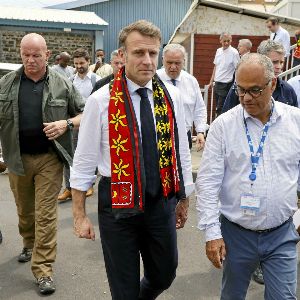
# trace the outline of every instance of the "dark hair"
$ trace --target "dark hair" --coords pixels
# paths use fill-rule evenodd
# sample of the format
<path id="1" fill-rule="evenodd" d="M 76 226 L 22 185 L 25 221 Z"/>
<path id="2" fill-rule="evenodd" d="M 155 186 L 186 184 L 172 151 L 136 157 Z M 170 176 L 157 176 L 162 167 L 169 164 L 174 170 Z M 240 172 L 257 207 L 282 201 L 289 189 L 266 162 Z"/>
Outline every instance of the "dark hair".
<path id="1" fill-rule="evenodd" d="M 73 58 L 78 58 L 82 57 L 85 58 L 86 61 L 90 60 L 90 56 L 87 50 L 83 48 L 78 48 L 73 54 Z"/>
<path id="2" fill-rule="evenodd" d="M 275 17 L 269 17 L 266 22 L 270 22 L 273 24 L 271 25 L 279 24 L 279 18 Z"/>
<path id="3" fill-rule="evenodd" d="M 102 49 L 97 49 L 96 52 L 101 51 L 105 54 L 105 51 Z"/>

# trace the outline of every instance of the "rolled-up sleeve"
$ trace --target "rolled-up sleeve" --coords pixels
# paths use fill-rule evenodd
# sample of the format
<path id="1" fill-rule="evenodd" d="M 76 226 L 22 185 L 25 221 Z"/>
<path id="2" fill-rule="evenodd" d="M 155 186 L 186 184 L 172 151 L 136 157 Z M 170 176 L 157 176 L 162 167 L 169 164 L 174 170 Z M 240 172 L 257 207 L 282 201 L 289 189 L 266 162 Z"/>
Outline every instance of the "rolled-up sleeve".
<path id="1" fill-rule="evenodd" d="M 219 195 L 224 175 L 224 146 L 222 137 L 224 136 L 222 130 L 221 123 L 217 120 L 211 125 L 198 172 L 196 183 L 196 195 L 197 199 L 196 206 L 198 213 L 198 228 L 201 230 L 205 230 L 206 237 L 206 241 L 218 239 L 222 237 L 219 219 Z"/>
<path id="2" fill-rule="evenodd" d="M 77 147 L 74 155 L 73 166 L 71 167 L 70 184 L 72 188 L 82 191 L 86 191 L 89 189 L 96 179 L 95 170 L 99 163 L 100 157 L 101 124 L 101 118 L 100 101 L 97 101 L 96 96 L 92 95 L 87 100 L 81 121 L 80 127 Z"/>

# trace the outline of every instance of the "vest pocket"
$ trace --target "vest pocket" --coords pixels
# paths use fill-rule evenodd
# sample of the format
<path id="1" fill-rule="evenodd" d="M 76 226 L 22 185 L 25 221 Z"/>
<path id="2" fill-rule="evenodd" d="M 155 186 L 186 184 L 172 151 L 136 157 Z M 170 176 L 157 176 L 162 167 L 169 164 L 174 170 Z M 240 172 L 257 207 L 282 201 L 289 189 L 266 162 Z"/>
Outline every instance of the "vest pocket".
<path id="1" fill-rule="evenodd" d="M 8 95 L 6 94 L 0 94 L 0 119 L 12 119 L 13 117 L 12 101 L 8 99 Z"/>

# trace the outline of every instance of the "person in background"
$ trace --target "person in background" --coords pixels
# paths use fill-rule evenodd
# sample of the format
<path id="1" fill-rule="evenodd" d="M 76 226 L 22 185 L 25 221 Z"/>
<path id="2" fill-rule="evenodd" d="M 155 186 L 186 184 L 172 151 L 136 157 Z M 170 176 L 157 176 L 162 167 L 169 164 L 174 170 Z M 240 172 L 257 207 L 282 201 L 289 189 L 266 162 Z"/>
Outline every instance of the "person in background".
<path id="1" fill-rule="evenodd" d="M 242 56 L 251 52 L 252 44 L 252 42 L 248 39 L 240 39 L 238 45 L 238 47 L 237 47 L 240 57 L 242 57 Z"/>
<path id="2" fill-rule="evenodd" d="M 280 26 L 279 18 L 275 17 L 269 17 L 266 22 L 267 28 L 269 29 L 270 33 L 270 40 L 278 42 L 282 44 L 285 50 L 285 57 L 288 57 L 290 54 L 290 35 L 287 30 L 286 30 Z"/>
<path id="3" fill-rule="evenodd" d="M 268 56 L 272 60 L 274 68 L 275 75 L 277 78 L 276 87 L 274 91 L 272 97 L 273 95 L 274 100 L 278 101 L 294 106 L 298 106 L 297 96 L 295 92 L 291 86 L 286 82 L 278 77 L 282 72 L 284 65 L 285 50 L 282 44 L 278 42 L 270 40 L 262 41 L 257 50 L 258 53 Z M 226 112 L 240 103 L 238 97 L 235 92 L 235 86 L 230 90 L 226 98 L 223 108 L 222 112 Z"/>
<path id="4" fill-rule="evenodd" d="M 73 62 L 77 73 L 70 78 L 74 85 L 81 95 L 85 102 L 91 93 L 91 92 L 97 81 L 101 79 L 99 76 L 89 70 L 90 58 L 89 54 L 87 50 L 82 48 L 78 48 L 73 54 Z M 58 201 L 65 201 L 72 198 L 70 183 L 70 169 L 67 165 L 64 168 L 64 174 L 65 188 L 63 192 L 58 196 Z M 78 136 L 78 130 L 73 130 L 73 137 L 74 149 L 76 149 Z M 93 195 L 93 187 L 90 187 L 85 195 L 88 197 Z"/>
<path id="5" fill-rule="evenodd" d="M 58 65 L 59 63 L 60 58 L 60 54 L 57 54 L 55 57 L 54 61 L 54 65 Z"/>
<path id="6" fill-rule="evenodd" d="M 294 67 L 299 65 L 300 63 L 300 29 L 296 30 L 295 32 L 296 48 L 295 48 L 293 56 L 294 57 L 293 66 Z"/>
<path id="7" fill-rule="evenodd" d="M 297 97 L 298 106 L 300 109 L 300 75 L 296 75 L 298 76 L 293 77 L 286 82 L 293 88 L 295 93 Z"/>
<path id="8" fill-rule="evenodd" d="M 23 37 L 20 44 L 20 53 L 23 65 L 20 69 L 11 72 L 0 78 L 0 93 L 5 96 L 0 99 L 0 107 L 7 107 L 2 112 L 0 118 L 0 135 L 3 157 L 9 171 L 9 182 L 16 202 L 19 224 L 19 232 L 23 239 L 23 248 L 18 257 L 18 262 L 23 263 L 31 261 L 31 269 L 41 294 L 50 294 L 55 292 L 55 284 L 53 278 L 53 265 L 55 261 L 57 249 L 57 197 L 62 185 L 63 162 L 68 165 L 72 164 L 73 151 L 72 140 L 72 129 L 79 127 L 82 112 L 84 107 L 84 103 L 81 96 L 69 80 L 47 66 L 50 53 L 47 49 L 46 41 L 40 34 L 30 33 Z"/>
<path id="9" fill-rule="evenodd" d="M 70 79 L 74 74 L 75 70 L 74 68 L 69 65 L 71 60 L 71 57 L 69 53 L 65 52 L 61 52 L 59 55 L 59 63 L 53 66 L 52 65 L 52 69 L 59 73 L 65 77 Z"/>
<path id="10" fill-rule="evenodd" d="M 97 49 L 96 52 L 96 63 L 90 66 L 90 70 L 98 75 L 102 78 L 104 78 L 113 73 L 113 69 L 112 68 L 109 64 L 105 63 L 105 51 L 102 49 Z"/>
<path id="11" fill-rule="evenodd" d="M 111 54 L 111 58 L 110 60 L 111 66 L 113 70 L 113 73 L 98 81 L 96 83 L 91 93 L 91 94 L 110 82 L 112 81 L 117 74 L 120 69 L 124 66 L 124 62 L 122 57 L 120 56 L 119 51 L 120 50 L 114 50 Z"/>
<path id="12" fill-rule="evenodd" d="M 239 53 L 236 49 L 231 46 L 232 38 L 230 34 L 225 32 L 220 35 L 220 42 L 222 47 L 217 49 L 216 54 L 214 60 L 214 67 L 212 75 L 209 83 L 209 87 L 213 87 L 213 89 L 216 101 L 216 116 L 220 115 L 227 95 L 233 83 L 234 79 L 234 75 L 236 66 L 240 59 Z"/>
<path id="13" fill-rule="evenodd" d="M 193 123 L 197 132 L 196 143 L 197 152 L 204 148 L 205 140 L 205 134 L 207 127 L 207 109 L 203 100 L 198 82 L 196 78 L 183 70 L 184 66 L 186 53 L 184 47 L 178 44 L 167 44 L 163 50 L 163 68 L 157 70 L 158 76 L 163 80 L 179 88 L 184 102 L 184 110 L 186 127 L 189 143 L 189 148 L 192 149 L 192 137 Z"/>
<path id="14" fill-rule="evenodd" d="M 221 300 L 244 300 L 253 273 L 260 263 L 265 279 L 265 299 L 296 299 L 297 279 L 297 244 L 300 238 L 292 219 L 297 207 L 297 191 L 299 172 L 300 150 L 300 109 L 273 100 L 272 94 L 276 86 L 276 77 L 271 59 L 264 55 L 253 53 L 243 56 L 236 70 L 236 92 L 240 99 L 241 104 L 217 118 L 210 127 L 196 182 L 196 188 L 199 229 L 205 231 L 206 241 L 206 253 L 208 258 L 216 268 L 223 269 L 223 274 L 221 296 Z"/>
<path id="15" fill-rule="evenodd" d="M 179 90 L 172 85 L 162 82 L 156 74 L 161 40 L 161 32 L 156 26 L 144 19 L 133 23 L 122 29 L 119 36 L 120 53 L 125 62 L 125 67 L 120 70 L 111 87 L 107 84 L 91 95 L 86 104 L 81 124 L 78 143 L 71 173 L 71 182 L 73 201 L 74 231 L 78 238 L 95 239 L 94 230 L 85 210 L 85 191 L 95 179 L 94 170 L 97 165 L 101 176 L 98 191 L 99 202 L 98 212 L 99 228 L 107 275 L 113 300 L 144 300 L 155 299 L 171 285 L 176 276 L 178 257 L 176 230 L 184 226 L 187 218 L 189 197 L 193 190 L 193 184 L 191 168 L 191 159 L 185 127 L 183 102 Z M 144 264 L 144 276 L 140 281 L 140 254 Z"/>

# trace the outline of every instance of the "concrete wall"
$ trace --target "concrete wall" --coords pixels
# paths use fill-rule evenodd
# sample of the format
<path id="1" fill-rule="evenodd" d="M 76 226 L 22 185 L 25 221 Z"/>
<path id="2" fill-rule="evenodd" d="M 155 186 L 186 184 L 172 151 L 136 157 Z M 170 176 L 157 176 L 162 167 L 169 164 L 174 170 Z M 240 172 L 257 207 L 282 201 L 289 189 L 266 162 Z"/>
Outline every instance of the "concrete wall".
<path id="1" fill-rule="evenodd" d="M 72 32 L 60 32 L 50 31 L 46 29 L 43 31 L 41 28 L 38 32 L 36 29 L 32 28 L 31 29 L 8 27 L 5 28 L 0 26 L 0 62 L 15 63 L 21 63 L 20 53 L 19 55 L 20 41 L 24 35 L 30 32 L 36 32 L 44 36 L 48 46 L 48 49 L 53 53 L 48 63 L 52 64 L 55 55 L 62 51 L 66 51 L 72 54 L 77 48 L 82 47 L 86 48 L 91 54 L 93 47 L 94 39 L 92 33 L 87 32 L 87 33 L 82 32 L 78 33 Z"/>
<path id="2" fill-rule="evenodd" d="M 213 8 L 203 6 L 199 6 L 184 23 L 180 28 L 179 33 L 186 33 L 209 34 L 219 34 L 222 32 L 227 31 L 234 35 L 247 35 L 260 36 L 269 35 L 268 31 L 265 24 L 265 19 L 260 18 L 256 17 L 247 16 L 242 14 L 235 13 Z M 290 35 L 293 36 L 297 26 L 282 24 L 285 29 L 289 31 Z"/>

